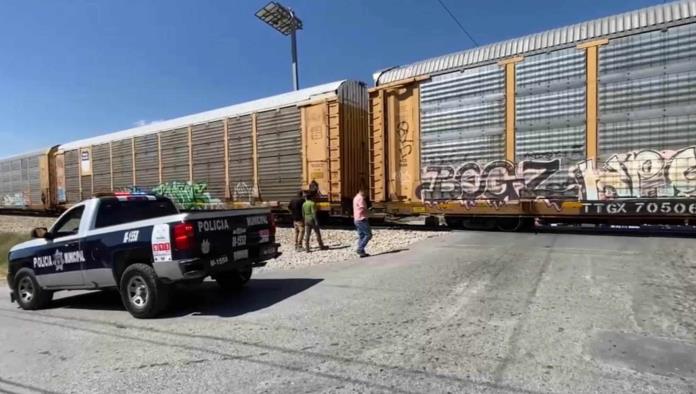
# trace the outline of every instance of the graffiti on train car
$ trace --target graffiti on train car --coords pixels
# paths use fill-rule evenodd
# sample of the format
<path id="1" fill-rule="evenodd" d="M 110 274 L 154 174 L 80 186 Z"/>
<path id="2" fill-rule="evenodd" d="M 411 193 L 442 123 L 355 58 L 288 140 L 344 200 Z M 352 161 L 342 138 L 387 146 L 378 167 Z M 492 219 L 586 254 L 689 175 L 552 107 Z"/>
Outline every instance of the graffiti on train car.
<path id="1" fill-rule="evenodd" d="M 245 182 L 239 182 L 235 184 L 233 189 L 232 198 L 234 201 L 247 202 L 251 203 L 258 194 L 255 187 L 253 185 L 249 185 Z"/>
<path id="2" fill-rule="evenodd" d="M 6 207 L 25 207 L 30 205 L 30 202 L 25 193 L 9 193 L 7 194 L 3 194 L 0 196 L 1 206 Z"/>
<path id="3" fill-rule="evenodd" d="M 625 198 L 653 198 L 696 197 L 696 147 L 692 146 L 683 149 L 671 151 L 643 150 L 612 155 L 600 164 L 589 160 L 572 163 L 562 162 L 562 158 L 525 160 L 517 163 L 501 160 L 482 164 L 471 162 L 455 165 L 430 165 L 423 168 L 422 183 L 417 190 L 417 195 L 426 203 L 435 204 L 445 201 L 459 201 L 467 208 L 475 206 L 475 200 L 484 200 L 497 209 L 509 202 L 529 199 L 592 201 L 614 200 Z"/>
<path id="4" fill-rule="evenodd" d="M 180 209 L 187 210 L 216 209 L 224 208 L 224 203 L 219 199 L 212 197 L 207 190 L 207 183 L 202 183 L 180 182 L 174 181 L 161 184 L 151 190 L 153 194 L 170 198 Z"/>

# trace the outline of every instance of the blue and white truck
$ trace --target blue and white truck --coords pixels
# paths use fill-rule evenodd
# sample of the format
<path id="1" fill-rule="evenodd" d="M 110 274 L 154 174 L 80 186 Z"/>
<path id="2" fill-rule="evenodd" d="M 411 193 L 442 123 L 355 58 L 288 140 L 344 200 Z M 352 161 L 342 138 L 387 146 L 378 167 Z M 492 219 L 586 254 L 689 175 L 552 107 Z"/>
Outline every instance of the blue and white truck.
<path id="1" fill-rule="evenodd" d="M 53 292 L 60 290 L 95 289 L 117 289 L 127 310 L 136 318 L 155 317 L 167 307 L 172 284 L 179 282 L 198 282 L 210 276 L 223 288 L 229 290 L 241 288 L 251 277 L 253 267 L 264 266 L 268 260 L 279 257 L 279 245 L 275 241 L 275 223 L 269 209 L 245 209 L 226 211 L 206 211 L 181 213 L 169 199 L 150 195 L 118 193 L 112 195 L 95 197 L 77 204 L 62 214 L 50 229 L 37 228 L 32 231 L 32 240 L 14 246 L 9 253 L 8 283 L 11 289 L 11 299 L 27 310 L 44 308 L 51 302 Z"/>

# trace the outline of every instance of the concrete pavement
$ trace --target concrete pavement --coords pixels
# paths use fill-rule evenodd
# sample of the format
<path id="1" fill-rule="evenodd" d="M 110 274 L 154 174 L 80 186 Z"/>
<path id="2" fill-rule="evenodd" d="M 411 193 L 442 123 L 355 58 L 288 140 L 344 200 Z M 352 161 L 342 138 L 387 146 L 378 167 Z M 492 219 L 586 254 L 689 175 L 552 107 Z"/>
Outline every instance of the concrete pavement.
<path id="1" fill-rule="evenodd" d="M 23 312 L 10 303 L 6 288 L 0 289 L 0 392 L 366 392 L 613 392 L 695 392 L 696 386 L 696 253 L 693 239 L 628 236 L 475 232 L 456 232 L 413 245 L 407 250 L 366 259 L 289 271 L 268 272 L 255 277 L 244 292 L 229 297 L 218 291 L 213 283 L 178 291 L 173 311 L 163 318 L 146 321 L 132 319 L 113 292 L 65 293 L 50 310 Z"/>

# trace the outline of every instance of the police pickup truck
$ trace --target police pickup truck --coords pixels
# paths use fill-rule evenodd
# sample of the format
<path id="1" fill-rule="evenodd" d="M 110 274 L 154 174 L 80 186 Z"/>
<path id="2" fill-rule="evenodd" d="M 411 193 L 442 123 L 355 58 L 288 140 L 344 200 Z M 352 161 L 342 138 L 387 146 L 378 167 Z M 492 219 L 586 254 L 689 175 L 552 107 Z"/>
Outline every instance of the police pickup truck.
<path id="1" fill-rule="evenodd" d="M 237 289 L 250 280 L 252 267 L 265 265 L 267 260 L 277 258 L 279 245 L 275 241 L 275 225 L 270 211 L 266 209 L 244 209 L 228 211 L 206 211 L 181 214 L 169 199 L 153 195 L 118 194 L 96 197 L 79 203 L 63 213 L 50 229 L 37 228 L 32 231 L 32 240 L 17 245 L 10 250 L 8 279 L 12 301 L 16 301 L 22 309 L 32 310 L 48 306 L 55 290 L 118 288 L 127 311 L 137 318 L 154 317 L 166 308 L 171 286 L 175 282 L 197 282 L 211 275 L 223 289 Z"/>

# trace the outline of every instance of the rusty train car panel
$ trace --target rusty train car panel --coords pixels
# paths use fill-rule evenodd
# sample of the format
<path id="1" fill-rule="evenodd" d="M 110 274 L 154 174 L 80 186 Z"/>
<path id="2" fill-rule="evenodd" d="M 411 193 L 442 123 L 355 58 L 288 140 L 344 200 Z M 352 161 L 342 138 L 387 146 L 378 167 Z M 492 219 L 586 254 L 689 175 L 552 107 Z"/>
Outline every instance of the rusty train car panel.
<path id="1" fill-rule="evenodd" d="M 302 150 L 304 157 L 302 173 L 303 185 L 315 180 L 324 197 L 319 206 L 337 215 L 348 215 L 352 209 L 352 198 L 361 188 L 369 192 L 369 163 L 367 157 L 369 138 L 367 130 L 368 122 L 368 97 L 364 84 L 354 81 L 347 81 L 338 89 L 338 95 L 333 98 L 302 106 Z"/>
<path id="2" fill-rule="evenodd" d="M 337 121 L 332 124 L 332 135 L 340 145 L 337 151 L 331 151 L 338 153 L 339 157 L 333 156 L 332 161 L 340 164 L 340 181 L 334 182 L 332 197 L 332 201 L 338 201 L 339 195 L 341 201 L 352 209 L 352 198 L 361 188 L 369 192 L 369 161 L 366 156 L 369 149 L 368 120 L 368 96 L 362 83 L 355 81 L 347 81 L 339 87 L 337 105 L 333 107 L 337 113 L 330 118 Z"/>
<path id="3" fill-rule="evenodd" d="M 471 218 L 479 216 L 618 217 L 642 220 L 664 218 L 689 218 L 696 214 L 696 143 L 696 48 L 696 1 L 686 1 L 663 5 L 496 44 L 480 48 L 382 72 L 376 75 L 377 86 L 370 91 L 370 168 L 373 200 L 388 213 L 403 215 L 418 213 L 441 214 Z M 421 118 L 409 128 L 421 153 L 411 161 L 403 148 L 404 119 L 416 105 Z M 579 35 L 575 34 L 581 26 L 601 26 Z M 416 184 L 411 194 L 403 185 Z"/>
<path id="4" fill-rule="evenodd" d="M 371 191 L 371 197 L 373 201 L 413 202 L 418 198 L 417 189 L 420 182 L 420 164 L 421 136 L 419 106 L 420 90 L 416 82 L 384 89 L 374 90 L 370 93 L 371 103 L 370 155 L 371 171 L 370 181 Z"/>

